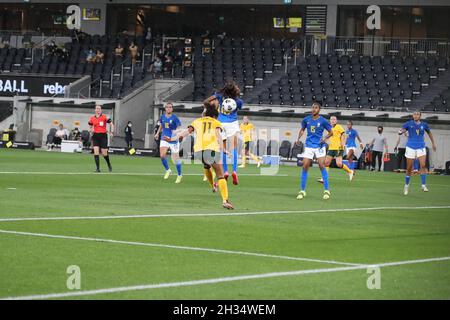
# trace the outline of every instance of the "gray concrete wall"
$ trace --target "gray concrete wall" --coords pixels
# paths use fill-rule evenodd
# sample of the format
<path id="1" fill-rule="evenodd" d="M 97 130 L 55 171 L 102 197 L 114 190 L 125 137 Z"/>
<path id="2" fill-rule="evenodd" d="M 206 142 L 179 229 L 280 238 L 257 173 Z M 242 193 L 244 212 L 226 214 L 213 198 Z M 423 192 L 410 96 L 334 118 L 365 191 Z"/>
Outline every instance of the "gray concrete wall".
<path id="1" fill-rule="evenodd" d="M 33 106 L 32 113 L 26 114 L 31 117 L 31 119 L 27 118 L 27 119 L 31 125 L 30 130 L 42 130 L 42 140 L 40 145 L 44 146 L 45 144 L 47 135 L 50 129 L 56 127 L 53 123 L 55 120 L 64 125 L 64 128 L 70 131 L 77 127 L 78 127 L 80 131 L 89 130 L 89 124 L 88 126 L 89 119 L 93 114 L 93 109 L 79 108 L 71 108 L 43 107 Z M 103 113 L 108 117 L 112 117 L 112 110 L 103 109 Z"/>
<path id="2" fill-rule="evenodd" d="M 124 129 L 128 121 L 132 121 L 133 125 L 134 139 L 140 140 L 144 141 L 146 130 L 146 124 L 148 120 L 153 121 L 154 117 L 154 112 L 152 106 L 156 103 L 162 102 L 158 100 L 162 93 L 166 92 L 170 88 L 179 84 L 180 80 L 169 80 L 157 79 L 150 81 L 121 100 L 116 112 L 115 123 L 117 127 L 117 131 L 116 133 L 118 138 L 124 136 Z M 185 83 L 190 83 L 189 81 Z"/>
<path id="3" fill-rule="evenodd" d="M 327 6 L 327 14 L 326 31 L 326 35 L 329 36 L 336 36 L 337 24 L 338 19 L 337 14 L 338 16 L 338 9 L 337 11 L 338 6 L 335 4 L 330 4 L 328 5 Z"/>
<path id="4" fill-rule="evenodd" d="M 28 135 L 31 129 L 42 129 L 44 133 L 44 140 L 50 128 L 53 120 L 58 120 L 67 126 L 69 130 L 73 129 L 73 125 L 75 121 L 80 121 L 80 130 L 88 129 L 84 116 L 87 113 L 92 115 L 94 112 L 94 107 L 85 109 L 78 110 L 75 106 L 77 104 L 82 104 L 89 101 L 93 101 L 102 105 L 108 103 L 113 103 L 116 101 L 110 100 L 94 100 L 59 98 L 51 98 L 56 103 L 68 101 L 73 101 L 74 107 L 72 108 L 54 108 L 54 113 L 48 110 L 38 110 L 41 108 L 34 108 L 36 114 L 30 114 L 30 111 L 27 105 L 30 101 L 37 102 L 49 100 L 49 98 L 37 97 L 30 97 L 27 101 L 27 97 L 14 96 L 14 102 L 13 119 L 17 128 L 16 141 L 27 141 Z M 105 114 L 109 114 L 109 111 L 105 110 Z M 33 119 L 39 122 L 34 123 Z M 41 113 L 45 111 L 47 113 Z"/>
<path id="5" fill-rule="evenodd" d="M 124 137 L 124 129 L 128 121 L 132 121 L 134 135 L 134 139 L 144 139 L 144 137 L 146 130 L 145 124 L 147 119 L 151 117 L 151 107 L 153 104 L 155 97 L 156 87 L 154 81 L 150 81 L 144 86 L 133 92 L 121 101 L 117 110 L 116 111 L 116 119 L 115 123 L 117 127 L 116 133 L 118 137 Z"/>

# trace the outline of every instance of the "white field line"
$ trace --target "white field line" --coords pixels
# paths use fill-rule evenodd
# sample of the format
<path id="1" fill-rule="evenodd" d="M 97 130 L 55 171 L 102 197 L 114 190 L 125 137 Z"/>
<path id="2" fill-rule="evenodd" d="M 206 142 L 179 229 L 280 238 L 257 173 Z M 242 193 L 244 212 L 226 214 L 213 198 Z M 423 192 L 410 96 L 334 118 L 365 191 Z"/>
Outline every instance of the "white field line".
<path id="1" fill-rule="evenodd" d="M 107 176 L 111 175 L 122 176 L 163 176 L 163 173 L 136 173 L 106 172 L 102 173 L 88 172 L 27 172 L 2 171 L 0 174 L 9 175 L 90 175 Z M 297 174 L 293 175 L 285 174 L 270 174 L 264 175 L 260 173 L 239 173 L 239 176 L 266 177 L 297 177 Z M 361 181 L 369 182 L 373 182 L 387 184 L 396 184 L 402 187 L 403 186 L 402 181 L 404 180 L 398 181 L 381 180 L 369 179 L 365 179 L 365 178 Z M 333 174 L 332 181 L 348 181 L 347 176 L 346 178 L 336 177 Z M 434 183 L 431 183 L 430 186 L 441 187 L 447 187 L 450 185 Z M 202 174 L 186 173 L 182 176 L 203 176 Z M 358 180 L 357 175 L 355 180 Z"/>
<path id="2" fill-rule="evenodd" d="M 331 260 L 325 260 L 309 258 L 295 257 L 250 252 L 227 250 L 222 249 L 206 248 L 185 246 L 171 245 L 155 243 L 138 242 L 96 238 L 71 236 L 47 234 L 43 233 L 35 233 L 16 231 L 0 230 L 0 233 L 4 234 L 8 234 L 28 236 L 62 239 L 75 240 L 88 241 L 104 243 L 121 244 L 135 246 L 142 246 L 173 249 L 208 252 L 214 253 L 238 255 L 251 256 L 276 259 L 301 261 L 321 263 L 351 266 L 358 266 L 362 264 L 342 262 Z"/>
<path id="3" fill-rule="evenodd" d="M 225 216 L 230 217 L 237 216 L 260 215 L 294 214 L 297 213 L 301 214 L 314 213 L 334 213 L 366 211 L 402 210 L 417 210 L 446 209 L 450 209 L 450 206 L 421 206 L 417 207 L 399 206 L 386 206 L 384 207 L 349 208 L 341 208 L 310 210 L 271 211 L 245 212 L 235 212 L 207 213 L 183 213 L 153 214 L 131 215 L 119 215 L 97 216 L 77 216 L 55 217 L 36 217 L 0 218 L 0 222 L 25 221 L 71 220 L 97 220 L 120 219 L 158 218 L 171 217 L 206 217 Z"/>
<path id="4" fill-rule="evenodd" d="M 440 257 L 434 258 L 402 261 L 382 263 L 370 265 L 363 265 L 343 267 L 332 268 L 312 269 L 283 272 L 276 272 L 260 274 L 234 276 L 215 278 L 188 281 L 138 285 L 99 289 L 93 290 L 76 291 L 59 293 L 32 295 L 0 298 L 3 300 L 23 300 L 46 299 L 53 299 L 82 296 L 87 296 L 125 292 L 165 288 L 183 287 L 239 281 L 247 280 L 262 279 L 285 277 L 313 274 L 328 273 L 366 269 L 369 267 L 389 267 L 413 264 L 436 262 L 437 261 L 449 261 L 450 257 Z"/>
<path id="5" fill-rule="evenodd" d="M 118 172 L 104 172 L 104 174 L 100 173 L 92 172 L 49 172 L 45 171 L 35 172 L 28 172 L 6 171 L 0 171 L 0 174 L 9 175 L 90 175 L 107 176 L 111 175 L 126 176 L 163 176 L 163 173 L 145 173 L 147 172 L 140 173 Z M 265 175 L 258 173 L 240 173 L 239 176 L 253 176 L 272 177 L 270 176 L 277 177 L 288 177 L 288 174 L 283 174 Z M 184 173 L 183 176 L 203 176 L 203 174 L 191 173 Z"/>

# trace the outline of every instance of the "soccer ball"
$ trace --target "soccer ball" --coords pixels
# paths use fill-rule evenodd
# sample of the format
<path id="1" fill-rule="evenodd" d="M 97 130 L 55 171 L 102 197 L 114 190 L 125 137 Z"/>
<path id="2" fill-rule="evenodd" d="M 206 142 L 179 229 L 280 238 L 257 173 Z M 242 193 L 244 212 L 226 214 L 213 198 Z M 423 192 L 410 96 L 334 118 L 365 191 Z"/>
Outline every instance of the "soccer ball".
<path id="1" fill-rule="evenodd" d="M 222 107 L 223 113 L 229 114 L 235 111 L 237 107 L 236 101 L 234 99 L 228 98 L 222 102 Z"/>

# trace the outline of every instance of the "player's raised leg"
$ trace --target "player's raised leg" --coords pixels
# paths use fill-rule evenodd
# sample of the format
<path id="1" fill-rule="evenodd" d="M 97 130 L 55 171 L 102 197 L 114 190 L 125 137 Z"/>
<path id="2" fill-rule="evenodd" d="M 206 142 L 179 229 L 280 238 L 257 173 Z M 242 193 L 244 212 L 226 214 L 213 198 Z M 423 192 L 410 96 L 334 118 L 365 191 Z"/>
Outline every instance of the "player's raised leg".
<path id="1" fill-rule="evenodd" d="M 336 158 L 336 164 L 338 168 L 342 168 L 349 176 L 349 180 L 352 181 L 354 176 L 354 171 L 350 169 L 347 165 L 343 163 L 343 159 L 342 152 L 344 151 L 340 151 L 340 152 Z"/>
<path id="2" fill-rule="evenodd" d="M 172 171 L 171 170 L 168 163 L 167 158 L 167 152 L 169 148 L 170 147 L 162 146 L 160 148 L 160 156 L 161 162 L 165 170 L 164 178 L 165 180 L 168 179 Z M 161 143 L 162 145 L 164 141 L 161 141 Z"/>
<path id="3" fill-rule="evenodd" d="M 213 193 L 217 192 L 217 188 L 218 186 L 214 181 L 214 176 L 215 174 L 212 168 L 208 165 L 204 165 L 204 175 L 209 184 L 211 188 Z"/>
<path id="4" fill-rule="evenodd" d="M 237 132 L 231 139 L 232 143 L 231 144 L 232 153 L 233 165 L 232 164 L 233 169 L 232 176 L 234 185 L 238 185 L 237 166 L 238 168 L 238 151 L 237 147 L 238 141 Z"/>
<path id="5" fill-rule="evenodd" d="M 245 142 L 243 147 L 242 149 L 242 153 L 241 157 L 242 161 L 241 160 L 241 165 L 238 166 L 238 168 L 244 168 L 246 167 L 246 163 L 248 154 L 247 149 L 248 142 Z"/>
<path id="6" fill-rule="evenodd" d="M 182 162 L 179 156 L 179 143 L 178 143 L 174 145 L 171 145 L 171 157 L 173 162 L 176 166 L 177 173 L 177 177 L 175 183 L 181 183 L 182 177 Z"/>
<path id="7" fill-rule="evenodd" d="M 220 192 L 222 199 L 222 206 L 226 209 L 232 210 L 234 208 L 229 199 L 228 189 L 227 182 L 223 175 L 222 167 L 218 164 L 215 163 L 211 165 L 215 170 L 218 181 L 218 188 Z"/>
<path id="8" fill-rule="evenodd" d="M 408 195 L 409 191 L 409 188 L 412 171 L 413 169 L 414 159 L 411 159 L 407 158 L 406 172 L 404 190 L 404 195 Z"/>
<path id="9" fill-rule="evenodd" d="M 222 161 L 223 171 L 227 176 L 228 178 L 228 173 L 227 156 L 227 141 L 225 138 L 223 141 L 223 151 L 221 155 L 222 155 Z"/>
<path id="10" fill-rule="evenodd" d="M 427 171 L 428 171 L 426 165 L 426 155 L 423 155 L 418 158 L 420 165 L 421 186 L 421 188 L 423 192 L 427 192 L 429 191 L 426 185 Z"/>
<path id="11" fill-rule="evenodd" d="M 354 167 L 353 166 L 354 148 L 348 148 L 346 157 L 348 162 L 348 166 L 347 167 L 351 172 L 349 175 L 350 181 L 352 181 L 354 177 L 355 171 L 355 169 L 350 169 L 350 167 Z"/>
<path id="12" fill-rule="evenodd" d="M 318 160 L 319 167 L 321 171 L 323 182 L 324 188 L 324 192 L 323 199 L 325 200 L 329 199 L 330 195 L 329 186 L 328 175 L 328 171 L 326 170 L 325 163 L 325 157 L 318 157 L 317 162 Z"/>
<path id="13" fill-rule="evenodd" d="M 326 167 L 327 172 L 329 172 L 329 168 L 333 159 L 333 154 L 331 150 L 329 150 L 326 157 L 325 158 L 324 163 L 325 169 Z M 321 177 L 316 180 L 320 183 L 324 183 L 324 181 L 322 177 Z"/>
<path id="14" fill-rule="evenodd" d="M 300 190 L 297 196 L 298 201 L 299 200 L 302 200 L 306 195 L 306 187 L 308 178 L 308 174 L 310 166 L 312 160 L 305 157 L 304 156 L 303 162 L 303 166 L 301 174 L 300 185 Z"/>

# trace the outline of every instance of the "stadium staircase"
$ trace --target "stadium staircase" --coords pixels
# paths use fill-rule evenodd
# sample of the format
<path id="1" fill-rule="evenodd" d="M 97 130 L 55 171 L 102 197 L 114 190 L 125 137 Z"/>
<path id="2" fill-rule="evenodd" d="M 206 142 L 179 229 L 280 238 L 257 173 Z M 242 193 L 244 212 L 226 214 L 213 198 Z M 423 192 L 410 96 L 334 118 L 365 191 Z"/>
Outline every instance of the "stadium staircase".
<path id="1" fill-rule="evenodd" d="M 450 112 L 449 108 L 450 98 L 450 70 L 444 70 L 440 76 L 438 81 L 435 81 L 430 84 L 429 87 L 424 90 L 422 95 L 418 96 L 418 98 L 413 101 L 411 105 L 411 109 L 416 110 L 436 112 Z"/>
<path id="2" fill-rule="evenodd" d="M 2 122 L 13 114 L 13 107 L 12 103 L 8 101 L 0 101 L 0 123 L 2 123 Z"/>

